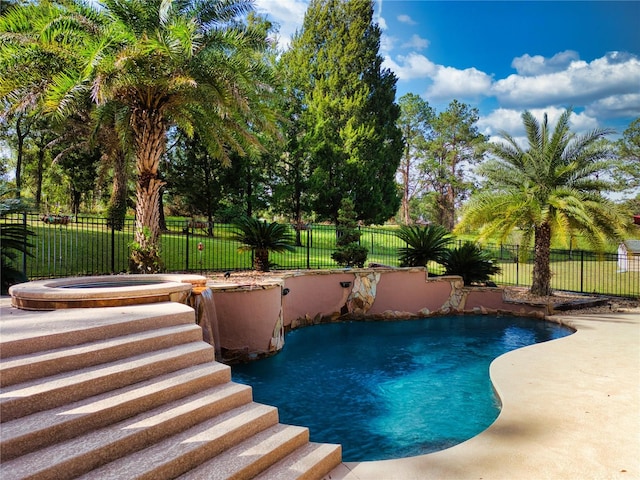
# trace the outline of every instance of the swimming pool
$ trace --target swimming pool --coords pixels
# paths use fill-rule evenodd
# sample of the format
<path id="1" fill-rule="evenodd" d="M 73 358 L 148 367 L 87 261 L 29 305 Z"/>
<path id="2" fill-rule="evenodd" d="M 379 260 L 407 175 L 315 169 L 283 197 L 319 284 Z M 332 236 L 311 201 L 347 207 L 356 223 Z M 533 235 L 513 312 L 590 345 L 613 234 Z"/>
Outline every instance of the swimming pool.
<path id="1" fill-rule="evenodd" d="M 308 426 L 312 442 L 343 444 L 343 461 L 368 461 L 419 455 L 444 449 L 467 440 L 487 428 L 497 417 L 500 407 L 488 375 L 490 362 L 503 353 L 528 345 L 563 337 L 572 333 L 571 329 L 549 322 L 525 318 L 480 315 L 436 317 L 426 319 L 386 322 L 352 322 L 320 325 L 292 331 L 287 335 L 285 347 L 278 355 L 247 364 L 232 366 L 233 381 L 252 385 L 256 402 L 277 406 L 281 423 Z"/>

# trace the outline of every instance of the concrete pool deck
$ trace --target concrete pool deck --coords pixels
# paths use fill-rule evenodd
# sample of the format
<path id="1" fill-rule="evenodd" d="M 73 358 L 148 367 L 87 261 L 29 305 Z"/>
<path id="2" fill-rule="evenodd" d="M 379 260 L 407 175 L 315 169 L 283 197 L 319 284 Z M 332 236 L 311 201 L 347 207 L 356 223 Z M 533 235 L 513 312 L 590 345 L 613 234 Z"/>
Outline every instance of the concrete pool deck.
<path id="1" fill-rule="evenodd" d="M 324 478 L 333 480 L 490 479 L 508 480 L 521 479 L 640 479 L 640 313 L 583 314 L 569 313 L 556 316 L 560 321 L 575 328 L 577 333 L 564 338 L 523 348 L 499 357 L 491 366 L 491 378 L 503 404 L 499 417 L 489 428 L 474 438 L 446 450 L 422 456 L 386 461 L 342 463 Z"/>

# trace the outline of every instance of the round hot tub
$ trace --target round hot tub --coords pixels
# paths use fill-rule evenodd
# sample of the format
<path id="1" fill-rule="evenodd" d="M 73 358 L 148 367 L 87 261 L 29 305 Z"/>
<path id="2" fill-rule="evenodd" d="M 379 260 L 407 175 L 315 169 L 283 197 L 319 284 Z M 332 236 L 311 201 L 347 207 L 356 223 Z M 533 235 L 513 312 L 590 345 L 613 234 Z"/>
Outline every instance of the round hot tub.
<path id="1" fill-rule="evenodd" d="M 204 285 L 207 278 L 196 275 L 164 274 L 149 275 L 131 274 L 129 275 L 80 277 L 75 277 L 28 282 L 12 286 L 9 291 L 13 306 L 25 310 L 52 310 L 72 308 L 83 308 L 121 306 L 173 301 L 184 303 L 190 294 L 193 285 Z"/>

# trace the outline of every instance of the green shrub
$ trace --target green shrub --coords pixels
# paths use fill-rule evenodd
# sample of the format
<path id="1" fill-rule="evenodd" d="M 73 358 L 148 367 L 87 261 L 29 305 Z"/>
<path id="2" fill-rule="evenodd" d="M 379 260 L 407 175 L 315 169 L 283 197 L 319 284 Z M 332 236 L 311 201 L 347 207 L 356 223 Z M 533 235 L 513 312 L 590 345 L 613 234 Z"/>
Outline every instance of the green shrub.
<path id="1" fill-rule="evenodd" d="M 14 193 L 4 182 L 0 182 L 0 219 L 4 219 L 0 223 L 0 261 L 1 293 L 6 294 L 10 286 L 19 283 L 27 281 L 26 275 L 19 269 L 14 266 L 20 254 L 25 254 L 33 256 L 27 249 L 34 246 L 30 243 L 28 238 L 35 234 L 21 223 L 9 223 L 4 220 L 8 215 L 23 212 L 28 208 L 25 203 L 19 199 L 8 197 Z"/>
<path id="2" fill-rule="evenodd" d="M 340 265 L 346 267 L 357 267 L 362 268 L 366 261 L 368 254 L 368 249 L 359 244 L 360 236 L 361 235 L 357 224 L 353 201 L 348 198 L 344 198 L 341 203 L 341 207 L 339 210 L 338 223 L 336 227 L 336 249 L 330 257 Z"/>
<path id="3" fill-rule="evenodd" d="M 295 251 L 293 244 L 293 236 L 289 226 L 275 222 L 269 223 L 257 219 L 252 217 L 241 217 L 233 223 L 237 230 L 233 235 L 233 238 L 242 244 L 238 250 L 241 251 L 251 251 L 253 254 L 253 265 L 255 270 L 264 272 L 268 272 L 272 265 L 269 260 L 269 253 L 274 252 Z"/>
<path id="4" fill-rule="evenodd" d="M 406 242 L 407 246 L 398 249 L 400 266 L 405 267 L 426 266 L 430 260 L 440 264 L 448 251 L 448 246 L 453 238 L 449 232 L 443 227 L 438 225 L 432 225 L 428 226 L 403 226 L 395 233 L 397 237 Z"/>
<path id="5" fill-rule="evenodd" d="M 458 275 L 462 277 L 465 285 L 470 285 L 473 283 L 487 282 L 491 276 L 501 272 L 500 267 L 496 265 L 491 255 L 481 249 L 472 242 L 466 242 L 462 246 L 448 250 L 441 263 L 445 266 L 445 274 L 450 275 Z"/>

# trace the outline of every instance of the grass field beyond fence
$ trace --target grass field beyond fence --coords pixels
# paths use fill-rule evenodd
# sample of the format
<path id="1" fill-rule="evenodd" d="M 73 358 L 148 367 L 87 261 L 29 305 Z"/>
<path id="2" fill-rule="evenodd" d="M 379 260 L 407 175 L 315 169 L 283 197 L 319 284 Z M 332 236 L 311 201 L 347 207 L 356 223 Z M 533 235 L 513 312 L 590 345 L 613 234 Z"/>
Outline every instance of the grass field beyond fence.
<path id="1" fill-rule="evenodd" d="M 127 220 L 123 229 L 119 231 L 110 229 L 103 218 L 81 217 L 57 223 L 55 218 L 41 218 L 37 215 L 25 214 L 4 219 L 5 223 L 21 223 L 35 232 L 29 250 L 32 255 L 20 259 L 21 265 L 16 265 L 25 271 L 30 280 L 81 275 L 99 275 L 127 272 L 130 245 L 134 237 L 134 220 Z M 238 252 L 238 243 L 232 239 L 233 227 L 226 224 L 214 224 L 212 236 L 208 236 L 206 228 L 195 228 L 186 221 L 167 221 L 167 231 L 163 233 L 161 254 L 166 272 L 182 272 L 201 273 L 225 271 L 252 270 L 252 254 Z M 552 289 L 638 298 L 640 294 L 640 257 L 629 257 L 627 272 L 619 272 L 617 253 L 598 254 L 582 250 L 552 250 Z M 340 268 L 330 257 L 335 248 L 336 231 L 333 225 L 312 225 L 300 232 L 301 245 L 296 247 L 295 251 L 270 255 L 273 269 L 288 270 Z M 497 285 L 529 286 L 531 282 L 532 262 L 533 254 L 516 245 L 483 245 L 497 260 L 503 271 L 492 278 Z M 367 227 L 361 229 L 361 244 L 369 248 L 368 262 L 398 267 L 398 249 L 407 245 L 394 235 L 394 227 Z M 442 273 L 436 264 L 430 267 L 430 273 Z"/>

